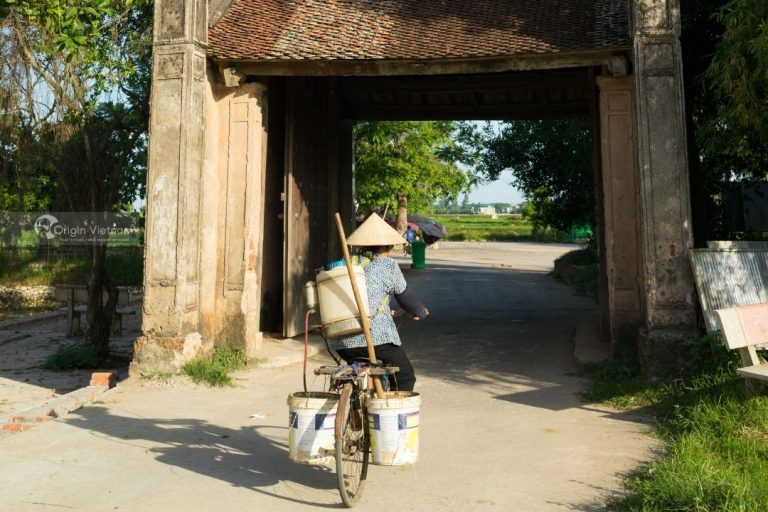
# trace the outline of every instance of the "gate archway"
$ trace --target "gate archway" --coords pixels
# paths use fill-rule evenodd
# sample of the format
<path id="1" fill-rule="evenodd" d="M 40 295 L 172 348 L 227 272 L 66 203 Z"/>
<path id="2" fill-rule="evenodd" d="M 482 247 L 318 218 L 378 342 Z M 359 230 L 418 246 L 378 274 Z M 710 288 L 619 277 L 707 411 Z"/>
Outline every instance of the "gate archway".
<path id="1" fill-rule="evenodd" d="M 156 358 L 180 362 L 214 340 L 239 344 L 255 355 L 269 320 L 281 315 L 283 335 L 296 335 L 301 288 L 313 270 L 337 253 L 329 213 L 339 210 L 352 222 L 351 128 L 353 119 L 444 119 L 471 118 L 515 119 L 584 115 L 593 118 L 598 222 L 603 273 L 601 303 L 604 330 L 614 343 L 636 346 L 649 366 L 662 362 L 694 325 L 693 288 L 687 254 L 691 244 L 679 38 L 679 10 L 676 0 L 550 0 L 542 2 L 442 1 L 290 0 L 156 1 L 156 12 L 148 191 L 144 318 L 134 369 L 148 368 Z"/>

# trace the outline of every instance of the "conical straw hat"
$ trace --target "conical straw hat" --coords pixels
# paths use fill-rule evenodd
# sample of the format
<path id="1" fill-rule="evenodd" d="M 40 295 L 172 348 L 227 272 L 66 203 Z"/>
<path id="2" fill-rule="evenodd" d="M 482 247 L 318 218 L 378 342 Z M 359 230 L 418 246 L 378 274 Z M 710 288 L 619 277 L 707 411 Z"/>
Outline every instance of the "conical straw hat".
<path id="1" fill-rule="evenodd" d="M 374 212 L 347 238 L 347 244 L 355 246 L 381 246 L 405 244 L 408 241 L 402 236 Z"/>

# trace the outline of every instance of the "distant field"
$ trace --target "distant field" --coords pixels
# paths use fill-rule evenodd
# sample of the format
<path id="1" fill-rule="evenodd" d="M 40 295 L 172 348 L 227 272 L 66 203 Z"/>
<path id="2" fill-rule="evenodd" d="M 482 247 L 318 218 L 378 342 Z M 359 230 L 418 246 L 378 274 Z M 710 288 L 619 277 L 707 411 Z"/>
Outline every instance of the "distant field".
<path id="1" fill-rule="evenodd" d="M 529 220 L 505 215 L 498 215 L 497 219 L 493 219 L 490 215 L 461 214 L 457 215 L 441 215 L 432 217 L 445 226 L 447 233 L 446 240 L 455 241 L 518 241 L 527 240 L 550 241 L 559 241 L 563 239 L 562 233 L 551 230 L 534 232 L 533 224 Z"/>

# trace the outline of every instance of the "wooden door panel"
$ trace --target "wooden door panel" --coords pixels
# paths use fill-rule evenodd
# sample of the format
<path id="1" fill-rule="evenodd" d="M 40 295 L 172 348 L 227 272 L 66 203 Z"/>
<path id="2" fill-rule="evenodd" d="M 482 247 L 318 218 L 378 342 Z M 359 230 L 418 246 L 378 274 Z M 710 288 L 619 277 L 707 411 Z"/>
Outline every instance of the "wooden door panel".
<path id="1" fill-rule="evenodd" d="M 329 115 L 330 81 L 322 79 L 298 78 L 288 80 L 286 103 L 287 110 L 286 135 L 286 175 L 284 269 L 283 333 L 287 338 L 303 333 L 306 307 L 303 291 L 306 282 L 314 279 L 316 269 L 326 265 L 328 258 L 328 235 L 332 216 L 329 189 L 330 154 L 329 134 L 335 130 L 328 129 L 336 123 Z"/>

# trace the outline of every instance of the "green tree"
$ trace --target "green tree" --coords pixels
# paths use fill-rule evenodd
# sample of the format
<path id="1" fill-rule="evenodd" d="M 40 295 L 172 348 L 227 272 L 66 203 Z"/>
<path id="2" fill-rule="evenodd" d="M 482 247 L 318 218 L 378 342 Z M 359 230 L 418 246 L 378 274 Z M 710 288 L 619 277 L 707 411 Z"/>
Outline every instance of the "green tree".
<path id="1" fill-rule="evenodd" d="M 591 136 L 587 121 L 582 119 L 542 120 L 505 122 L 498 131 L 488 126 L 485 131 L 485 146 L 481 170 L 487 180 L 496 180 L 504 170 L 510 170 L 514 177 L 513 184 L 523 192 L 532 206 L 533 221 L 543 226 L 551 226 L 561 230 L 568 230 L 574 223 L 594 225 L 594 214 Z"/>
<path id="2" fill-rule="evenodd" d="M 2 117 L 15 119 L 16 124 L 26 128 L 24 143 L 14 145 L 15 169 L 25 159 L 49 162 L 53 165 L 57 192 L 54 201 L 71 211 L 106 212 L 131 199 L 144 180 L 151 40 L 152 4 L 150 0 L 90 0 L 76 1 L 46 0 L 40 1 L 6 0 L 0 10 L 3 16 L 0 40 L 5 51 L 0 58 L 0 75 L 17 94 L 13 103 L 3 104 Z M 106 274 L 106 243 L 94 243 L 90 248 L 92 263 L 88 303 L 86 340 L 106 351 L 113 313 L 117 302 L 117 289 Z M 29 178 L 29 166 L 20 171 L 22 177 Z M 105 289 L 109 298 L 105 303 L 102 298 Z M 45 153 L 37 151 L 42 147 L 47 148 Z"/>
<path id="3" fill-rule="evenodd" d="M 763 0 L 731 0 L 716 12 L 715 19 L 724 26 L 724 30 L 706 74 L 715 99 L 719 101 L 721 120 L 734 130 L 753 136 L 756 143 L 763 147 L 768 146 L 768 3 Z M 757 171 L 758 177 L 765 179 L 768 172 L 765 167 Z"/>
<path id="4" fill-rule="evenodd" d="M 126 16 L 135 0 L 0 0 L 0 18 L 18 16 L 31 22 L 38 28 L 50 35 L 51 49 L 64 54 L 71 60 L 78 56 L 83 60 L 89 61 L 98 67 L 106 61 L 105 57 L 109 52 L 109 47 L 92 43 L 103 39 L 104 32 L 112 30 L 118 25 L 117 18 Z M 139 0 L 135 3 L 143 3 Z"/>
<path id="5" fill-rule="evenodd" d="M 397 208 L 397 230 L 405 233 L 408 210 L 425 211 L 440 198 L 452 202 L 461 191 L 467 190 L 471 182 L 470 173 L 459 164 L 470 162 L 472 152 L 464 145 L 470 133 L 454 122 L 402 121 L 360 122 L 355 128 L 355 175 L 356 193 L 360 208 L 365 211 L 379 211 Z"/>
<path id="6" fill-rule="evenodd" d="M 768 5 L 760 0 L 694 0 L 686 3 L 682 11 L 682 41 L 688 138 L 689 167 L 691 180 L 691 200 L 694 238 L 697 245 L 702 246 L 709 240 L 728 236 L 722 215 L 729 205 L 719 200 L 726 185 L 733 180 L 764 181 L 768 167 L 768 118 L 765 112 L 768 95 L 765 78 L 768 68 Z"/>

